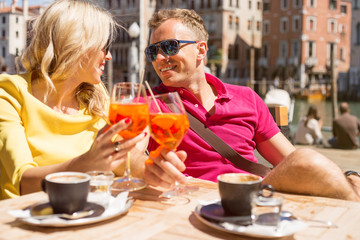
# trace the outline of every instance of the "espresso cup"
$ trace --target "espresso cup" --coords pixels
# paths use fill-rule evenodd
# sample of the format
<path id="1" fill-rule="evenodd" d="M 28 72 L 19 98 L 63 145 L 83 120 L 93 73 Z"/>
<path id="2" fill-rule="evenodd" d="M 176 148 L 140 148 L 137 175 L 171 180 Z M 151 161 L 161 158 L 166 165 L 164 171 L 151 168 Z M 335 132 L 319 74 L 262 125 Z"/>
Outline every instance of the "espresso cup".
<path id="1" fill-rule="evenodd" d="M 58 172 L 56 173 L 48 174 L 42 181 L 42 187 L 43 191 L 47 193 L 49 198 L 49 202 L 52 208 L 54 213 L 66 213 L 71 214 L 77 211 L 83 210 L 86 204 L 89 191 L 90 176 L 87 174 L 79 172 Z"/>
<path id="2" fill-rule="evenodd" d="M 251 215 L 252 211 L 252 199 L 258 195 L 264 187 L 261 186 L 262 178 L 258 176 L 252 174 L 244 173 L 226 173 L 218 176 L 218 186 L 221 199 L 221 204 L 224 210 L 226 216 L 233 217 L 237 217 L 237 224 L 242 225 L 248 225 L 252 224 L 252 220 Z M 268 185 L 264 186 L 269 189 Z"/>

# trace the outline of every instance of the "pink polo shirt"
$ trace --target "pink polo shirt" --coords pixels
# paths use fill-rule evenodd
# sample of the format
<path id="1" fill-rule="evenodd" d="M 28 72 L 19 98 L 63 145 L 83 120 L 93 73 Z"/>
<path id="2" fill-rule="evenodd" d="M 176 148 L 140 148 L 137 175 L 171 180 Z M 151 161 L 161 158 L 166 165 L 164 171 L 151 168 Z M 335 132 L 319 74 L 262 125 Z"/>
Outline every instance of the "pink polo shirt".
<path id="1" fill-rule="evenodd" d="M 217 91 L 218 97 L 215 101 L 215 113 L 210 116 L 205 109 L 192 93 L 183 88 L 166 87 L 163 83 L 153 89 L 156 92 L 161 93 L 177 91 L 181 97 L 185 108 L 208 127 L 216 134 L 244 157 L 252 161 L 257 162 L 254 152 L 256 144 L 269 139 L 280 131 L 273 119 L 267 107 L 263 101 L 254 91 L 247 87 L 228 84 L 222 82 L 214 76 L 206 73 L 206 78 L 209 84 L 213 85 Z M 185 162 L 186 166 L 184 173 L 192 177 L 210 180 L 216 182 L 218 174 L 234 172 L 246 172 L 236 167 L 232 162 L 223 157 L 217 152 L 205 141 L 192 130 L 190 128 L 177 150 L 183 150 L 187 152 L 188 156 Z M 148 148 L 149 151 L 156 149 L 157 143 L 151 139 Z"/>

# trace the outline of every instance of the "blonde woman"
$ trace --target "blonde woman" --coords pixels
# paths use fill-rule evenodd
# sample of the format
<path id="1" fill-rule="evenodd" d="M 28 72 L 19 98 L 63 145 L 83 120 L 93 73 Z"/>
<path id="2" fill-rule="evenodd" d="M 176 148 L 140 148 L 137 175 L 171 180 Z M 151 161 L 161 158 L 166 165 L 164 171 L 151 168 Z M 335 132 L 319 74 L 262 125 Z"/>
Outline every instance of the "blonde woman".
<path id="1" fill-rule="evenodd" d="M 104 86 L 101 81 L 104 69 L 105 62 L 112 58 L 109 48 L 118 27 L 110 14 L 89 1 L 61 0 L 53 3 L 34 21 L 31 42 L 24 52 L 20 59 L 25 72 L 18 75 L 0 75 L 0 149 L 1 171 L 1 192 L 0 199 L 9 198 L 40 190 L 40 181 L 48 174 L 54 172 L 67 171 L 112 170 L 117 168 L 124 162 L 127 151 L 146 146 L 147 137 L 145 133 L 129 140 L 123 140 L 115 145 L 112 139 L 117 132 L 125 128 L 131 123 L 131 119 L 126 119 L 112 126 L 106 131 L 101 131 L 106 125 L 106 117 L 108 96 Z"/>

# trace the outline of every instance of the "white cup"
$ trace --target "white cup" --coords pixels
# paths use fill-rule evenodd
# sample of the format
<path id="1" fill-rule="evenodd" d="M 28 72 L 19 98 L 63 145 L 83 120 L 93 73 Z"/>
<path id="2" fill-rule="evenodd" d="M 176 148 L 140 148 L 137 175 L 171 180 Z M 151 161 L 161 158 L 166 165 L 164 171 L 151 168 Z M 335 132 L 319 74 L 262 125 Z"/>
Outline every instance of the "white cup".
<path id="1" fill-rule="evenodd" d="M 110 171 L 91 171 L 86 173 L 91 176 L 90 177 L 90 188 L 89 192 L 88 199 L 89 202 L 93 202 L 101 205 L 106 208 L 108 209 L 111 196 L 111 187 L 113 183 L 114 177 L 114 173 Z"/>

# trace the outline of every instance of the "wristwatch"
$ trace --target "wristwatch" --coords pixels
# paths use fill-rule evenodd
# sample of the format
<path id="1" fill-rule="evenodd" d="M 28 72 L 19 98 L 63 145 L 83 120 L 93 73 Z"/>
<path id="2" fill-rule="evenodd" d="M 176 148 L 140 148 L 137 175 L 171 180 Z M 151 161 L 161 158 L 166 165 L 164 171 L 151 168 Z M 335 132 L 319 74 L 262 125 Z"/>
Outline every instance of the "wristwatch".
<path id="1" fill-rule="evenodd" d="M 345 176 L 356 175 L 359 177 L 360 177 L 360 173 L 356 171 L 348 170 L 350 171 L 346 171 L 345 174 Z"/>

